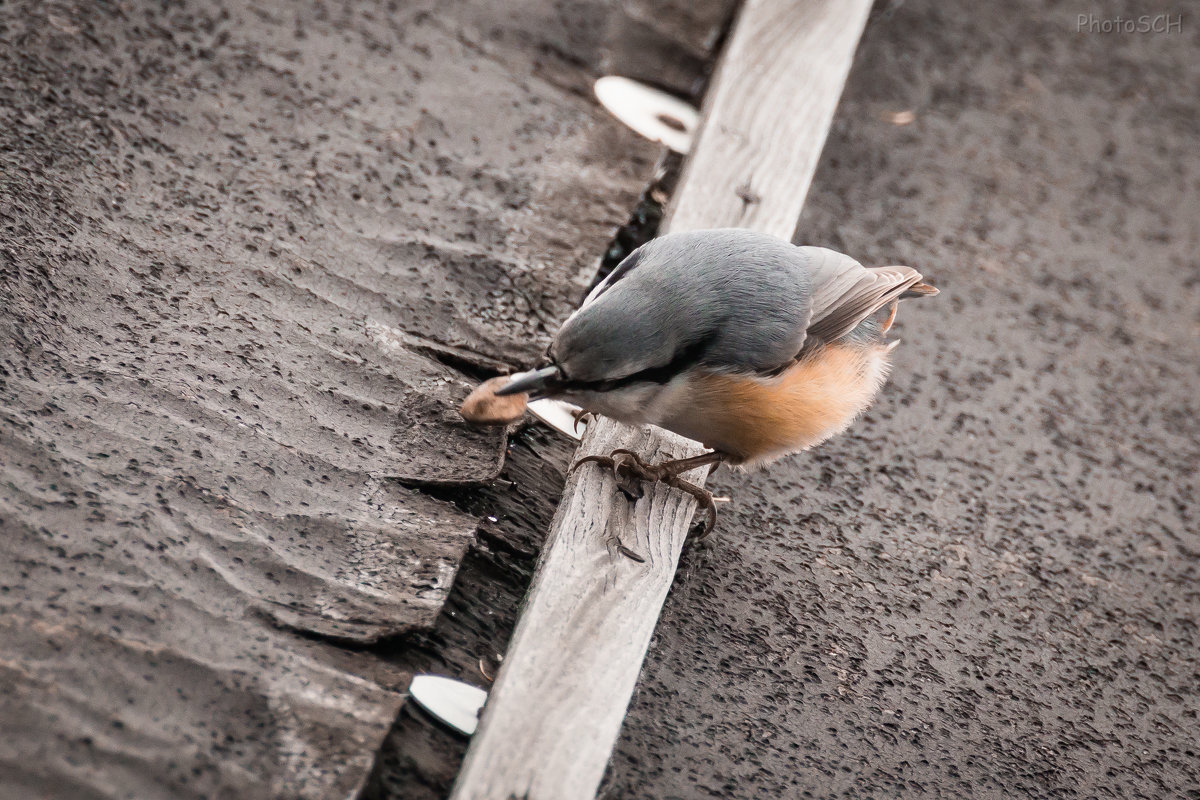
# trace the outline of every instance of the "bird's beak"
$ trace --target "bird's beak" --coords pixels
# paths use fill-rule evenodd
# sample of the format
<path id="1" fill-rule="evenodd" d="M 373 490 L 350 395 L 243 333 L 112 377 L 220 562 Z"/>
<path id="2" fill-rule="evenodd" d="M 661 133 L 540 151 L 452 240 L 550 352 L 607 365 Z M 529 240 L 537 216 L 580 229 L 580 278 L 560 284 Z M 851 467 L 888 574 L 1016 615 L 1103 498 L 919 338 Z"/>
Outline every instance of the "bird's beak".
<path id="1" fill-rule="evenodd" d="M 540 369 L 514 375 L 509 383 L 494 393 L 498 396 L 506 396 L 519 393 L 539 394 L 555 390 L 561 382 L 562 376 L 558 367 L 554 365 Z"/>

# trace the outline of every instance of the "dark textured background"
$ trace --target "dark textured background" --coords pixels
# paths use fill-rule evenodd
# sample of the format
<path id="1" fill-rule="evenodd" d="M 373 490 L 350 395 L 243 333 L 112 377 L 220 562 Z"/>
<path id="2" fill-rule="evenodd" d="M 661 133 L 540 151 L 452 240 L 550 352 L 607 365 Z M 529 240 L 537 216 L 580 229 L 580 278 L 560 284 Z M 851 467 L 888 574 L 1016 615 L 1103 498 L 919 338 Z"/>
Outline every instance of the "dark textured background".
<path id="1" fill-rule="evenodd" d="M 605 798 L 977 797 L 1168 798 L 1200 796 L 1200 284 L 1200 114 L 1200 20 L 1183 8 L 1183 32 L 1166 35 L 1076 34 L 1077 13 L 1138 15 L 1132 4 L 1003 3 L 953 7 L 931 0 L 911 0 L 878 11 L 866 33 L 797 234 L 797 241 L 833 246 L 872 264 L 913 263 L 944 290 L 940 298 L 902 305 L 894 376 L 875 408 L 844 437 L 757 475 L 717 474 L 716 489 L 733 497 L 709 550 L 689 555 L 670 596 L 609 777 Z M 893 126 L 885 114 L 913 109 L 914 124 Z"/>
<path id="2" fill-rule="evenodd" d="M 0 627 L 0 786 L 26 796 L 343 796 L 361 781 L 414 669 L 484 681 L 478 665 L 502 650 L 559 488 L 570 445 L 536 427 L 515 435 L 498 479 L 500 439 L 458 427 L 451 412 L 473 377 L 535 353 L 585 285 L 596 259 L 646 183 L 655 151 L 611 123 L 586 95 L 592 76 L 614 70 L 693 90 L 723 14 L 595 3 L 294 5 L 276 14 L 205 0 L 165 14 L 140 3 L 7 5 L 0 20 Z M 1189 797 L 1200 784 L 1197 483 L 1200 340 L 1200 136 L 1195 109 L 1200 64 L 1196 21 L 1169 35 L 1077 34 L 1076 16 L 1144 13 L 1120 4 L 960 6 L 913 0 L 875 9 L 797 236 L 874 262 L 918 265 L 945 293 L 902 309 L 896 373 L 878 405 L 846 436 L 761 474 L 717 473 L 716 487 L 734 498 L 709 546 L 686 554 L 606 784 L 605 797 Z M 408 800 L 445 795 L 464 745 L 408 704 L 382 745 L 369 792 Z M 452 592 L 437 615 L 462 548 L 471 542 Z M 896 127 L 886 115 L 906 108 L 917 121 Z"/>
<path id="3" fill-rule="evenodd" d="M 0 798 L 348 797 L 361 785 L 402 702 L 411 670 L 378 654 L 435 619 L 480 519 L 457 506 L 445 487 L 488 486 L 501 469 L 506 433 L 467 427 L 455 409 L 477 378 L 534 358 L 586 287 L 604 250 L 650 179 L 659 149 L 618 125 L 590 96 L 591 82 L 614 58 L 691 90 L 725 13 L 719 2 L 646 26 L 636 4 L 562 2 L 282 3 L 193 0 L 182 3 L 9 2 L 0 9 Z"/>
<path id="4" fill-rule="evenodd" d="M 685 553 L 602 793 L 604 798 L 1200 798 L 1200 500 L 1200 132 L 1194 87 L 1200 85 L 1198 24 L 1185 16 L 1183 33 L 1123 36 L 1076 33 L 1077 14 L 1137 15 L 1133 7 L 1024 3 L 952 8 L 932 0 L 911 0 L 874 9 L 797 233 L 797 241 L 841 248 L 870 264 L 913 263 L 944 289 L 941 297 L 902 306 L 896 369 L 879 402 L 847 435 L 762 473 L 716 473 L 713 488 L 733 497 L 707 547 Z M 569 450 L 525 435 L 516 439 L 507 469 L 520 488 L 473 496 L 463 507 L 496 515 L 491 550 L 469 559 L 421 655 L 425 666 L 482 683 L 476 661 L 504 648 L 532 562 Z M 383 797 L 444 797 L 465 745 L 410 707 L 391 734 L 373 784 Z M 898 127 L 890 115 L 912 109 L 916 122 Z"/>

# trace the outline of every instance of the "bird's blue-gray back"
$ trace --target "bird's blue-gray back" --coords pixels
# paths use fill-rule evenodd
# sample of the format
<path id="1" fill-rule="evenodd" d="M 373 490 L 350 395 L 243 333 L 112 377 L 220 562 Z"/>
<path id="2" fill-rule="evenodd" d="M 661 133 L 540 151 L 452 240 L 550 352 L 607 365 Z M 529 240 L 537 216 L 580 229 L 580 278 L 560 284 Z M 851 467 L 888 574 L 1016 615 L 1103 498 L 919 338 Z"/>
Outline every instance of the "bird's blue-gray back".
<path id="1" fill-rule="evenodd" d="M 620 379 L 670 364 L 685 354 L 716 370 L 732 372 L 768 372 L 789 363 L 802 349 L 813 316 L 814 298 L 828 306 L 828 296 L 853 286 L 867 271 L 850 257 L 822 248 L 797 247 L 777 238 L 744 230 L 733 229 L 668 235 L 644 245 L 593 291 L 582 308 L 566 322 L 550 352 L 570 380 L 587 382 Z"/>

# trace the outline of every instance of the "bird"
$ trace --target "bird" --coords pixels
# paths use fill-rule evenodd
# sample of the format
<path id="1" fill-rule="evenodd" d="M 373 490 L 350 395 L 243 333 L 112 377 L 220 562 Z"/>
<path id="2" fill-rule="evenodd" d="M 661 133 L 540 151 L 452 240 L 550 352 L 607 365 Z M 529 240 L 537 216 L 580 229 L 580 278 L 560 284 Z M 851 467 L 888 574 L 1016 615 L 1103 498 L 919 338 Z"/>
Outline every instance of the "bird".
<path id="1" fill-rule="evenodd" d="M 712 494 L 679 476 L 693 469 L 721 464 L 752 469 L 815 446 L 846 430 L 874 401 L 889 374 L 891 355 L 899 340 L 886 341 L 900 300 L 939 294 L 916 269 L 906 266 L 866 267 L 848 255 L 823 247 L 799 246 L 781 238 L 745 229 L 710 229 L 665 234 L 634 250 L 594 287 L 556 333 L 539 368 L 515 376 L 494 393 L 501 397 L 524 393 L 531 399 L 553 397 L 629 424 L 653 424 L 699 442 L 709 451 L 696 457 L 650 464 L 628 449 L 578 460 L 608 467 L 628 493 L 642 481 L 661 481 L 692 494 L 709 515 L 705 536 L 716 523 Z"/>

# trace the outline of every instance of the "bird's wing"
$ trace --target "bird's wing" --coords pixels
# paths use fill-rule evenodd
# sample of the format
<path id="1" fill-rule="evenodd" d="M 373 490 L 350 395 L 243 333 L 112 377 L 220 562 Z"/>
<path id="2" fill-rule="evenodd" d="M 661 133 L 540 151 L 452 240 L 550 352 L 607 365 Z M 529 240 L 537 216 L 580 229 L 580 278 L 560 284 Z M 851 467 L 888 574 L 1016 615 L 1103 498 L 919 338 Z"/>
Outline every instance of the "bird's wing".
<path id="1" fill-rule="evenodd" d="M 908 289 L 921 281 L 922 274 L 908 266 L 864 267 L 849 257 L 832 251 L 823 251 L 814 261 L 812 272 L 813 279 L 812 316 L 806 331 L 808 336 L 823 342 L 832 342 L 848 334 L 867 318 L 899 298 Z"/>
<path id="2" fill-rule="evenodd" d="M 692 363 L 723 372 L 771 374 L 794 362 L 802 350 L 816 343 L 838 340 L 920 280 L 920 274 L 907 267 L 866 268 L 848 256 L 820 247 L 797 247 L 784 240 L 744 230 L 717 230 L 669 234 L 637 249 L 593 290 L 580 308 L 562 325 L 548 353 L 569 380 L 578 383 L 647 380 L 662 382 Z"/>
<path id="3" fill-rule="evenodd" d="M 581 308 L 588 306 L 617 282 L 628 275 L 641 261 L 644 252 L 639 248 L 627 256 L 612 269 L 609 274 L 593 287 L 580 305 Z"/>

